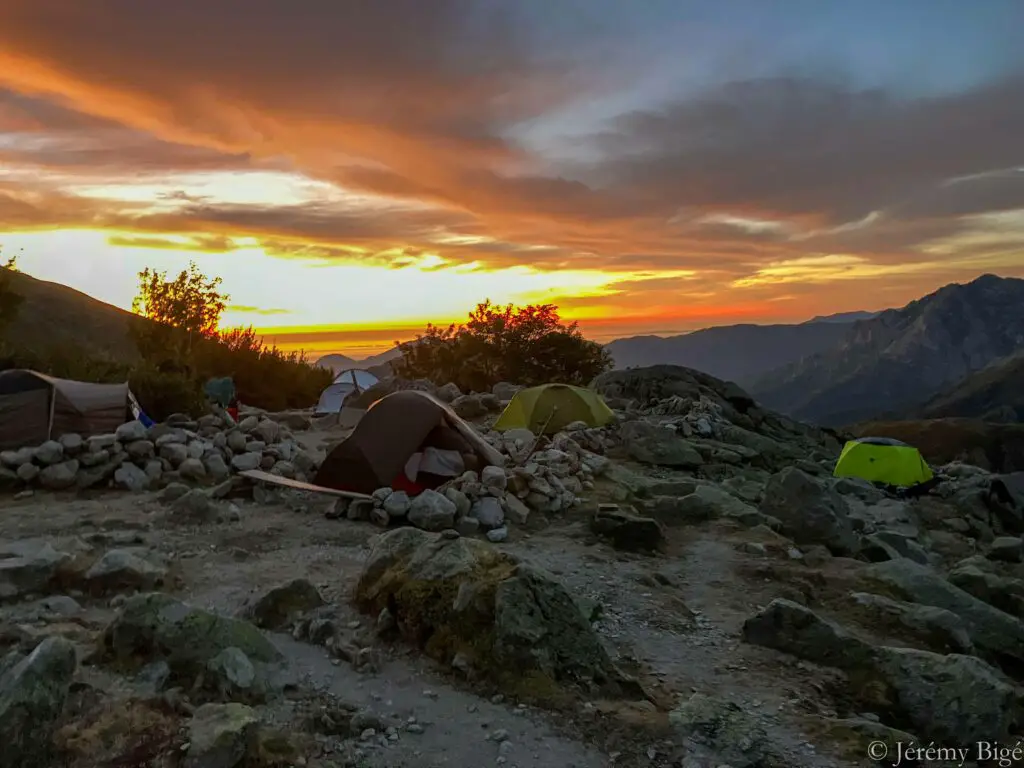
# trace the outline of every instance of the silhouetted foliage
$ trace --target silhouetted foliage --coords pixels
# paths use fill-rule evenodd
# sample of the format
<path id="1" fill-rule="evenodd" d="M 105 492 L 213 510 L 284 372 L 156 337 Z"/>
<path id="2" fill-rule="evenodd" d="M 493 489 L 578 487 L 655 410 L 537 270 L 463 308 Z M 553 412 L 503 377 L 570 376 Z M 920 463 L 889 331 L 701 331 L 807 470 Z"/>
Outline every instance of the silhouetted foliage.
<path id="1" fill-rule="evenodd" d="M 22 295 L 15 290 L 12 283 L 12 273 L 17 271 L 16 258 L 12 256 L 0 265 L 0 342 L 4 339 L 7 329 L 16 318 L 24 299 Z"/>
<path id="2" fill-rule="evenodd" d="M 403 355 L 394 365 L 397 375 L 410 379 L 425 378 L 439 384 L 454 382 L 464 391 L 488 391 L 496 382 L 507 381 L 529 386 L 551 382 L 585 385 L 596 376 L 612 367 L 611 357 L 600 344 L 585 339 L 575 323 L 562 324 L 556 305 L 552 304 L 496 307 L 486 300 L 470 313 L 467 323 L 441 328 L 431 325 L 412 342 L 398 343 Z"/>

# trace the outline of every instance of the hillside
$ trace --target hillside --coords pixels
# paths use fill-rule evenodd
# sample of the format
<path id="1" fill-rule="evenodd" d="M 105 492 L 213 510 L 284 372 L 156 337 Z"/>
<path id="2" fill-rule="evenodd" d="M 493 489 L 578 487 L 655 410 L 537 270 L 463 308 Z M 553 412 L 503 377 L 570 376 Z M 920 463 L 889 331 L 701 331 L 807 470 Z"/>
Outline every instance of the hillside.
<path id="1" fill-rule="evenodd" d="M 833 347 L 772 372 L 748 387 L 764 406 L 784 412 L 795 418 L 828 426 L 854 423 L 880 417 L 916 413 L 931 398 L 995 361 L 1024 348 L 1024 280 L 985 275 L 967 284 L 950 284 L 902 308 L 884 311 L 876 317 L 843 327 L 843 336 Z"/>
<path id="2" fill-rule="evenodd" d="M 968 376 L 927 403 L 921 413 L 926 418 L 961 417 L 979 418 L 992 422 L 1024 422 L 1024 350 L 1013 355 L 1000 359 L 979 371 Z"/>
<path id="3" fill-rule="evenodd" d="M 87 355 L 104 357 L 119 362 L 130 362 L 137 358 L 136 347 L 129 334 L 130 324 L 149 321 L 58 283 L 43 281 L 16 271 L 11 274 L 12 288 L 24 297 L 19 313 L 8 330 L 6 341 L 14 348 L 40 349 L 57 346 L 81 351 Z"/>
<path id="4" fill-rule="evenodd" d="M 331 354 L 323 356 L 315 362 L 316 366 L 330 369 L 336 374 L 349 369 L 362 369 L 367 370 L 377 368 L 397 358 L 402 354 L 396 347 L 381 353 L 358 361 L 343 354 Z"/>
<path id="5" fill-rule="evenodd" d="M 682 335 L 669 337 L 643 336 L 620 339 L 605 345 L 614 358 L 616 368 L 645 367 L 662 364 L 680 365 L 698 370 L 721 379 L 747 386 L 770 371 L 832 347 L 842 339 L 847 329 L 845 322 L 822 318 L 807 323 L 767 325 L 742 324 L 709 328 Z"/>

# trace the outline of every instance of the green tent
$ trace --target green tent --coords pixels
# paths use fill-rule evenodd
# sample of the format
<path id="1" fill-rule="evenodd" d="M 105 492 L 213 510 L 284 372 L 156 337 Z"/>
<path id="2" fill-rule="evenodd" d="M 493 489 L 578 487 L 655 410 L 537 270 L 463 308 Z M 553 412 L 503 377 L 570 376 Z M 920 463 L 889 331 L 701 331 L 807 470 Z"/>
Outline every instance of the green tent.
<path id="1" fill-rule="evenodd" d="M 931 480 L 934 474 L 921 455 L 917 448 L 894 439 L 865 437 L 850 441 L 846 443 L 837 462 L 834 472 L 834 477 L 852 477 L 899 487 L 911 487 Z"/>
<path id="2" fill-rule="evenodd" d="M 553 434 L 573 422 L 582 421 L 593 427 L 603 426 L 615 420 L 614 414 L 597 393 L 591 390 L 564 384 L 547 384 L 518 391 L 493 426 L 495 430 L 503 431 L 515 428 L 527 428 L 536 434 Z"/>

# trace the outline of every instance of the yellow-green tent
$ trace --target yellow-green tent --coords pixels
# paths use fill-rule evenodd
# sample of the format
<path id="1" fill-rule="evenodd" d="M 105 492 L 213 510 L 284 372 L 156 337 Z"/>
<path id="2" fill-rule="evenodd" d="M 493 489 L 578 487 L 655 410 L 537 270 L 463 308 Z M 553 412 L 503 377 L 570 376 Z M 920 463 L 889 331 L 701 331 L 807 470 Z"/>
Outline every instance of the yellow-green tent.
<path id="1" fill-rule="evenodd" d="M 854 477 L 895 486 L 908 487 L 931 480 L 934 475 L 917 448 L 894 439 L 865 437 L 847 442 L 844 447 L 838 460 L 833 474 L 837 477 Z"/>
<path id="2" fill-rule="evenodd" d="M 515 428 L 527 428 L 536 434 L 551 434 L 576 421 L 582 421 L 593 427 L 603 426 L 614 420 L 614 414 L 597 393 L 591 390 L 564 384 L 547 384 L 518 391 L 493 426 L 495 430 L 503 431 Z"/>

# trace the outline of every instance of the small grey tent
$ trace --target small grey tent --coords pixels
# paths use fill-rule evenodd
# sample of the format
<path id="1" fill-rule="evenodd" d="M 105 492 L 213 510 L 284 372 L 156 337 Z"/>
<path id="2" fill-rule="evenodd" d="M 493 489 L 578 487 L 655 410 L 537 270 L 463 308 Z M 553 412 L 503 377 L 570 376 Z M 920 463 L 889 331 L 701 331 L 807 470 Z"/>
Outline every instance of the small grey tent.
<path id="1" fill-rule="evenodd" d="M 34 371 L 15 369 L 0 372 L 0 449 L 9 449 L 38 444 L 73 432 L 84 437 L 112 432 L 120 425 L 131 419 L 129 387 L 127 383 L 113 384 L 99 384 L 55 378 Z"/>
<path id="2" fill-rule="evenodd" d="M 370 388 L 379 382 L 378 378 L 367 371 L 359 369 L 348 369 L 339 373 L 331 384 L 322 392 L 314 412 L 317 415 L 322 415 L 338 413 L 342 410 L 343 404 L 348 395 L 354 393 L 358 394 Z"/>

